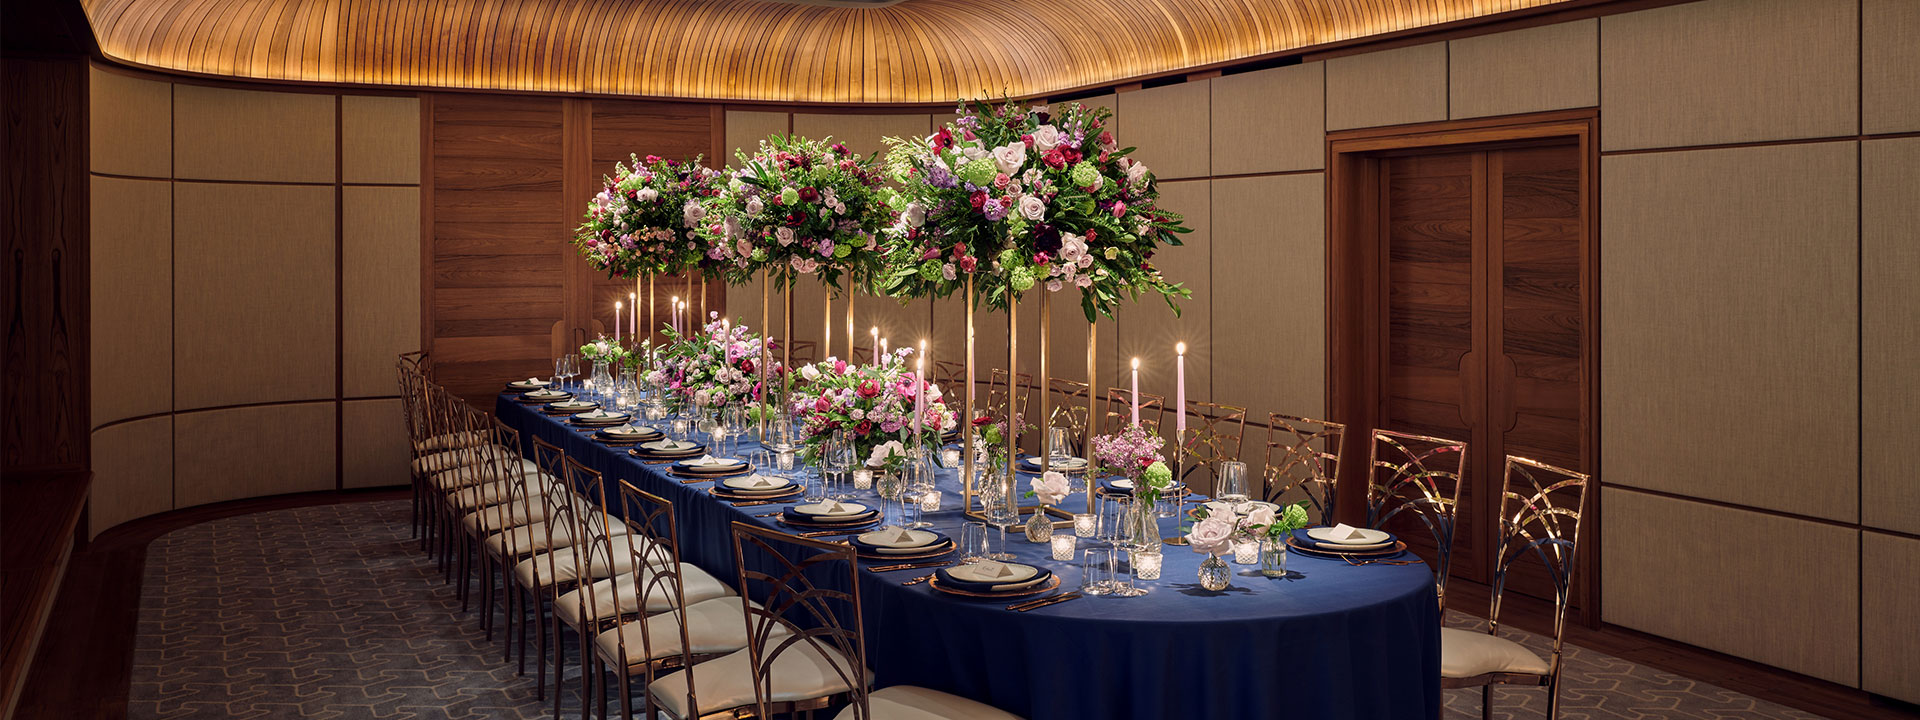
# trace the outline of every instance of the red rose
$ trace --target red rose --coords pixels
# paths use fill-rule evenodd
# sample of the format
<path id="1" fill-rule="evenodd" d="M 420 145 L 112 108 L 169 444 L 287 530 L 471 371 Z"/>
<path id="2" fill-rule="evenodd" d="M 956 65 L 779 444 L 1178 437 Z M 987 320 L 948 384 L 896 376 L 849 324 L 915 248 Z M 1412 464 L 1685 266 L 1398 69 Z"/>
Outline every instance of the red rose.
<path id="1" fill-rule="evenodd" d="M 1049 253 L 1042 251 L 1035 254 L 1032 258 L 1033 264 L 1043 265 L 1047 264 L 1050 259 Z"/>
<path id="2" fill-rule="evenodd" d="M 988 198 L 984 191 L 977 191 L 970 196 L 970 201 L 971 205 L 974 210 L 980 210 Z"/>
<path id="3" fill-rule="evenodd" d="M 750 373 L 755 371 L 755 365 L 751 358 L 742 358 L 738 364 L 739 368 L 744 372 Z"/>
<path id="4" fill-rule="evenodd" d="M 1103 145 L 1113 145 L 1115 141 L 1114 137 L 1110 131 L 1102 131 L 1098 137 L 1098 142 Z"/>
<path id="5" fill-rule="evenodd" d="M 1093 228 L 1089 228 L 1085 234 L 1085 241 L 1090 244 L 1097 239 L 1097 229 Z"/>
<path id="6" fill-rule="evenodd" d="M 817 190 L 811 187 L 801 187 L 798 193 L 799 197 L 806 202 L 814 202 L 818 200 L 819 194 Z"/>
<path id="7" fill-rule="evenodd" d="M 1023 134 L 1021 137 L 1022 142 L 1029 147 L 1033 147 L 1035 140 L 1031 134 Z"/>
<path id="8" fill-rule="evenodd" d="M 958 259 L 958 263 L 961 269 L 968 273 L 973 273 L 976 267 L 977 261 L 973 256 L 963 256 Z"/>
<path id="9" fill-rule="evenodd" d="M 831 404 L 826 395 L 823 395 L 815 401 L 815 410 L 819 412 L 826 412 L 831 408 Z"/>
<path id="10" fill-rule="evenodd" d="M 1049 166 L 1055 168 L 1063 168 L 1066 164 L 1066 160 L 1061 148 L 1057 147 L 1049 151 L 1043 156 L 1043 162 Z"/>
<path id="11" fill-rule="evenodd" d="M 1077 148 L 1069 147 L 1056 148 L 1062 150 L 1064 160 L 1068 163 L 1074 163 L 1080 161 L 1083 156 Z"/>
<path id="12" fill-rule="evenodd" d="M 952 247 L 951 250 L 952 255 L 957 258 L 964 256 L 966 249 L 963 243 L 956 242 Z"/>
<path id="13" fill-rule="evenodd" d="M 992 424 L 993 420 L 990 416 L 983 415 L 973 419 L 973 425 L 976 427 L 983 427 Z"/>
<path id="14" fill-rule="evenodd" d="M 879 385 L 876 381 L 869 379 L 861 382 L 857 389 L 856 393 L 859 397 L 870 399 L 876 397 L 880 394 L 880 389 Z"/>
<path id="15" fill-rule="evenodd" d="M 873 428 L 871 421 L 862 420 L 855 428 L 856 434 L 865 435 L 869 433 Z"/>

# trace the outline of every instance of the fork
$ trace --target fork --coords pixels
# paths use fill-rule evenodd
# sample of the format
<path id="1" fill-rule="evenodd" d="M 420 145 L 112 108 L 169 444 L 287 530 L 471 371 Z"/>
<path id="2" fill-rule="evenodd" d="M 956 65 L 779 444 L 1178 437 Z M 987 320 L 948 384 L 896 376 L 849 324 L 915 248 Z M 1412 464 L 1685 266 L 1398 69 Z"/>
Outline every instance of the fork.
<path id="1" fill-rule="evenodd" d="M 934 574 L 927 574 L 904 581 L 900 583 L 903 586 L 908 586 L 915 585 L 929 581 L 934 577 Z"/>

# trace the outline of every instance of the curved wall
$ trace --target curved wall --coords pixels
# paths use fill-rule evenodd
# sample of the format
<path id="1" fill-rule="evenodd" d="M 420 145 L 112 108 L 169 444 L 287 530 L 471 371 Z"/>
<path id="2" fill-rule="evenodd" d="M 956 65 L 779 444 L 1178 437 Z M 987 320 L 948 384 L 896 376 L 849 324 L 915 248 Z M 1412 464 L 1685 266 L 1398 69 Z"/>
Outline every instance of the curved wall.
<path id="1" fill-rule="evenodd" d="M 394 354 L 419 347 L 418 99 L 208 87 L 95 68 L 90 77 L 93 490 L 89 534 L 152 513 L 206 503 L 274 494 L 405 483 L 406 448 L 391 367 Z"/>

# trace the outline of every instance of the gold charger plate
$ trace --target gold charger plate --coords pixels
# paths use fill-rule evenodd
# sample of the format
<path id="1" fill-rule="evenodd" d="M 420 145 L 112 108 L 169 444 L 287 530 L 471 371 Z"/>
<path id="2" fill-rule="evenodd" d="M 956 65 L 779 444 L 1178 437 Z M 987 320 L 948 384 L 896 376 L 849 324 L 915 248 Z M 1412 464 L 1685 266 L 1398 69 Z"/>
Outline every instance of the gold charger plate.
<path id="1" fill-rule="evenodd" d="M 1058 588 L 1061 583 L 1059 574 L 1054 572 L 1048 580 L 1024 589 L 995 593 L 987 593 L 965 590 L 944 586 L 937 576 L 930 580 L 927 584 L 939 592 L 962 597 L 993 599 L 1015 599 L 1042 594 Z"/>
<path id="2" fill-rule="evenodd" d="M 1285 543 L 1291 550 L 1310 557 L 1316 557 L 1326 559 L 1343 559 L 1347 558 L 1362 559 L 1374 559 L 1394 556 L 1404 551 L 1408 548 L 1404 542 L 1396 540 L 1392 546 L 1376 550 L 1349 552 L 1337 552 L 1311 547 L 1298 543 L 1295 538 L 1289 537 Z"/>
<path id="3" fill-rule="evenodd" d="M 849 545 L 855 548 L 857 556 L 861 559 L 876 560 L 889 560 L 912 561 L 936 558 L 951 554 L 957 550 L 957 546 L 950 538 L 923 553 L 911 554 L 883 554 L 871 553 L 850 542 Z"/>
<path id="4" fill-rule="evenodd" d="M 670 468 L 665 472 L 672 477 L 695 480 L 718 480 L 751 474 L 755 469 L 753 465 L 747 464 L 737 471 L 720 473 L 690 473 Z"/>
<path id="5" fill-rule="evenodd" d="M 750 494 L 739 494 L 725 490 L 721 485 L 717 484 L 709 489 L 709 494 L 722 499 L 734 502 L 740 502 L 787 499 L 804 492 L 804 487 L 797 484 L 790 484 L 787 489 L 781 492 Z"/>

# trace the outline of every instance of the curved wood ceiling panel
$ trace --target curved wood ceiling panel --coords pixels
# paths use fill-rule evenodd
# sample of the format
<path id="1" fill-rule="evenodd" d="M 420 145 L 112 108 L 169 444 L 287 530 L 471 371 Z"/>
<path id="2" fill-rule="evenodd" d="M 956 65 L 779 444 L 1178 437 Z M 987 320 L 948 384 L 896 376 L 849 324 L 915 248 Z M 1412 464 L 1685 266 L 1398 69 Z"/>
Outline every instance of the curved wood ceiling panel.
<path id="1" fill-rule="evenodd" d="M 82 0 L 102 50 L 117 61 L 177 71 L 273 80 L 741 100 L 850 103 L 949 102 L 960 96 L 1034 96 L 1345 40 L 1563 2 L 1558 0 L 907 0 L 882 7 L 850 7 L 761 0 Z"/>

